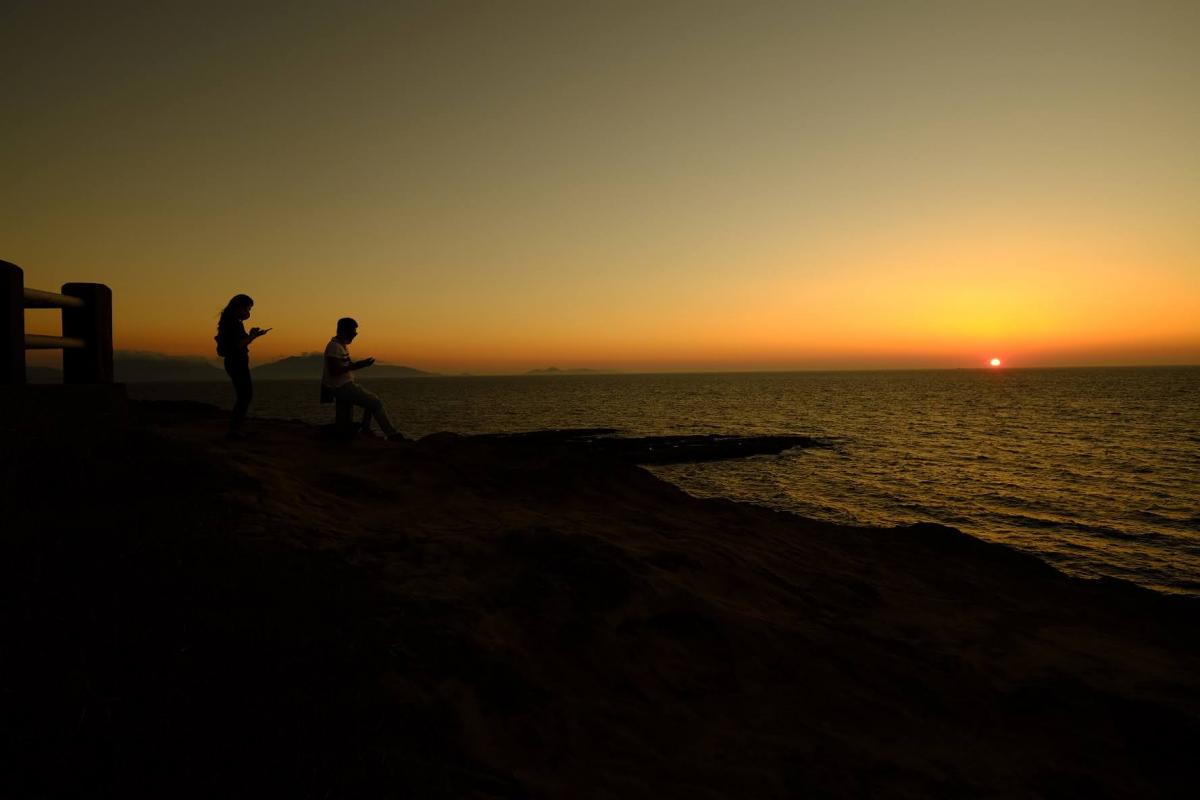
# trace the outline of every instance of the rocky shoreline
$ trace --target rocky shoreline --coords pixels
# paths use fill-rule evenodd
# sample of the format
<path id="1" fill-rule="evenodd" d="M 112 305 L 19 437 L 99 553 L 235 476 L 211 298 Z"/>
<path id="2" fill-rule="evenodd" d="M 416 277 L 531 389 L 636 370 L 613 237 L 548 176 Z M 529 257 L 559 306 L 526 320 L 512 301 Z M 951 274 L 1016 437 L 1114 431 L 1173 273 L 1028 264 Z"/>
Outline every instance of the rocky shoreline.
<path id="1" fill-rule="evenodd" d="M 302 423 L 259 420 L 257 439 L 232 444 L 222 440 L 223 414 L 196 404 L 131 404 L 128 431 L 88 440 L 11 436 L 5 447 L 2 689 L 5 795 L 424 797 L 1178 796 L 1200 779 L 1190 753 L 1200 733 L 1200 638 L 1195 599 L 1163 596 L 1122 582 L 1071 579 L 1029 556 L 932 524 L 885 530 L 837 526 L 723 500 L 695 499 L 634 465 L 817 442 L 626 441 L 595 430 L 516 437 L 434 435 L 412 444 L 335 440 Z"/>

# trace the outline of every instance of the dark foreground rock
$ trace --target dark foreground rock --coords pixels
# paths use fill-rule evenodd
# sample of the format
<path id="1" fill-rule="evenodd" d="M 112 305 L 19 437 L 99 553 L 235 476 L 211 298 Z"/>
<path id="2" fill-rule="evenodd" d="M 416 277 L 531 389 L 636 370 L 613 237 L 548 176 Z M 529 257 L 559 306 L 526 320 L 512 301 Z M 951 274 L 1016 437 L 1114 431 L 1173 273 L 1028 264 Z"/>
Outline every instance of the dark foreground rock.
<path id="1" fill-rule="evenodd" d="M 303 424 L 262 422 L 250 443 L 226 443 L 221 415 L 198 409 L 134 406 L 128 434 L 85 442 L 17 439 L 2 443 L 4 527 L 0 548 L 0 795 L 6 797 L 743 797 L 1186 796 L 1197 784 L 1194 746 L 1200 731 L 1200 653 L 1195 600 L 1159 595 L 1124 584 L 1070 579 L 1028 556 L 933 525 L 881 531 L 838 527 L 721 500 L 697 500 L 632 466 L 560 447 L 436 435 L 415 444 L 329 440 Z"/>

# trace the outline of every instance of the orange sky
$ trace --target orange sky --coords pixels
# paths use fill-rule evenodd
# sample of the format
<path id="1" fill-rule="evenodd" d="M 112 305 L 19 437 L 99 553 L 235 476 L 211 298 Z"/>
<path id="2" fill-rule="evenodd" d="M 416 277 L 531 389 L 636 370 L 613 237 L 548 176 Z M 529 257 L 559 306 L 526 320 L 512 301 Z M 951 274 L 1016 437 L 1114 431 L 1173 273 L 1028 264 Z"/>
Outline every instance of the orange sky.
<path id="1" fill-rule="evenodd" d="M 25 267 L 28 285 L 49 290 L 68 280 L 105 281 L 115 290 L 117 348 L 211 356 L 215 314 L 232 293 L 247 292 L 257 300 L 253 322 L 276 329 L 253 347 L 256 361 L 322 348 L 338 316 L 355 315 L 363 326 L 355 353 L 438 371 L 517 371 L 544 366 L 658 370 L 980 366 L 996 355 L 1012 366 L 1200 363 L 1200 6 L 1194 3 L 620 3 L 591 4 L 359 3 L 231 10 L 35 4 L 5 12 L 0 44 L 7 123 L 0 130 L 0 257 Z M 54 331 L 53 313 L 29 312 L 31 331 Z"/>

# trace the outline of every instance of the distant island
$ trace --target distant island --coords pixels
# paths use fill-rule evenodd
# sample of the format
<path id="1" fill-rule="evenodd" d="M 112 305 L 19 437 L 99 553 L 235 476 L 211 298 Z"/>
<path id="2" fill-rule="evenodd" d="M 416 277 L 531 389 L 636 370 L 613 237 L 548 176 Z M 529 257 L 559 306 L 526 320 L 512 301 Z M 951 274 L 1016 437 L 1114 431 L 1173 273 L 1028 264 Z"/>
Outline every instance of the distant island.
<path id="1" fill-rule="evenodd" d="M 591 374 L 607 372 L 602 370 L 589 369 L 585 368 L 575 368 L 563 369 L 552 366 L 547 368 L 533 369 L 529 370 L 524 374 L 531 375 L 548 375 L 571 374 Z"/>
<path id="2" fill-rule="evenodd" d="M 221 382 L 229 380 L 222 367 L 204 358 L 195 356 L 178 356 L 142 351 L 119 351 L 113 354 L 114 380 L 120 383 L 185 382 Z M 319 353 L 304 353 L 254 367 L 252 373 L 257 380 L 319 380 L 322 373 L 323 355 Z M 376 363 L 365 374 L 372 378 L 394 378 L 428 376 L 437 374 L 406 366 L 381 364 Z M 26 367 L 26 379 L 32 383 L 62 383 L 62 373 L 57 367 L 30 365 Z"/>
<path id="3" fill-rule="evenodd" d="M 253 368 L 252 373 L 255 378 L 261 380 L 302 380 L 306 379 L 319 380 L 322 373 L 324 356 L 320 353 L 306 353 L 301 355 L 291 356 Z M 395 378 L 429 376 L 438 374 L 406 366 L 376 363 L 360 374 L 368 378 Z"/>
<path id="4" fill-rule="evenodd" d="M 201 357 L 191 356 L 173 356 L 159 353 L 142 351 L 116 351 L 113 358 L 114 381 L 122 383 L 171 382 L 207 382 L 228 380 L 222 368 Z M 62 371 L 55 367 L 28 365 L 26 369 L 26 380 L 32 383 L 62 383 Z"/>
<path id="5" fill-rule="evenodd" d="M 222 381 L 228 379 L 222 367 L 216 365 L 204 358 L 193 356 L 174 356 L 152 352 L 122 351 L 114 354 L 114 380 L 124 383 L 161 382 Z"/>

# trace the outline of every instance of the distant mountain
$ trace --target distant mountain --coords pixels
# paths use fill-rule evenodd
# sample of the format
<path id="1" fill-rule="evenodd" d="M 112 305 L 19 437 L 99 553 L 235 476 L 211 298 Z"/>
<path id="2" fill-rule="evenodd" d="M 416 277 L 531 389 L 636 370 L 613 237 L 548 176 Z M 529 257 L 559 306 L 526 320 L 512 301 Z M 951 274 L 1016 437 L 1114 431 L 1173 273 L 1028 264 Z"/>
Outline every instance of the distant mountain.
<path id="1" fill-rule="evenodd" d="M 227 380 L 224 371 L 203 358 L 191 356 L 172 356 L 158 353 L 134 351 L 119 351 L 114 354 L 114 380 L 123 383 L 211 381 Z"/>
<path id="2" fill-rule="evenodd" d="M 113 358 L 114 380 L 121 383 L 227 381 L 224 371 L 203 358 L 188 356 L 173 356 L 159 353 L 139 351 L 116 351 Z M 26 380 L 31 383 L 63 383 L 62 369 L 55 367 L 28 365 L 26 369 Z"/>
<path id="3" fill-rule="evenodd" d="M 582 368 L 560 369 L 561 368 L 551 366 L 546 368 L 536 369 L 532 369 L 525 373 L 529 375 L 546 375 L 569 374 L 584 374 L 601 372 L 601 370 Z"/>
<path id="4" fill-rule="evenodd" d="M 254 378 L 262 380 L 319 380 L 323 371 L 323 355 L 319 353 L 307 353 L 288 357 L 256 367 L 252 371 Z M 357 373 L 365 379 L 378 378 L 417 377 L 437 374 L 406 366 L 377 364 Z"/>

